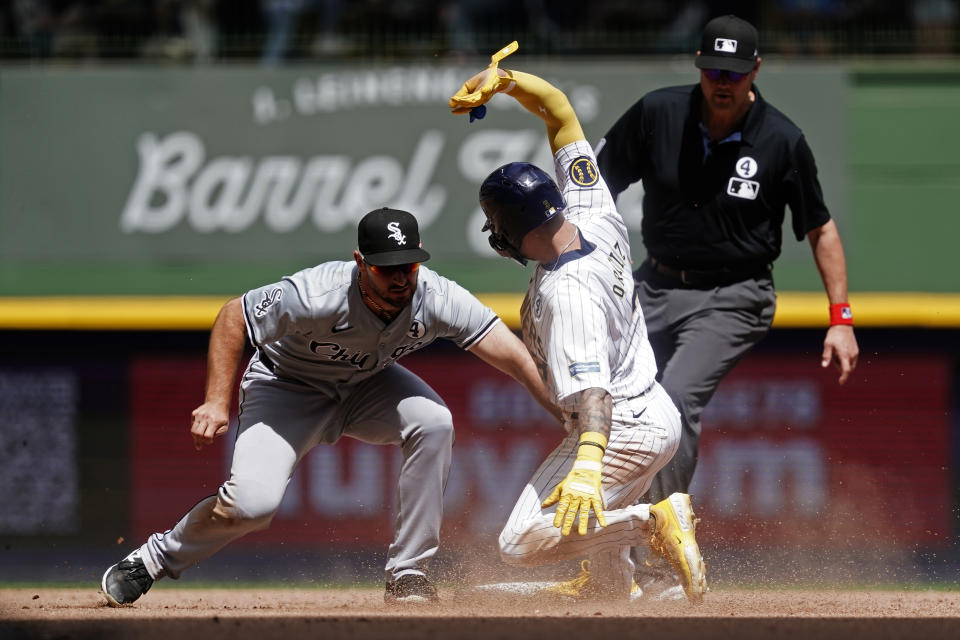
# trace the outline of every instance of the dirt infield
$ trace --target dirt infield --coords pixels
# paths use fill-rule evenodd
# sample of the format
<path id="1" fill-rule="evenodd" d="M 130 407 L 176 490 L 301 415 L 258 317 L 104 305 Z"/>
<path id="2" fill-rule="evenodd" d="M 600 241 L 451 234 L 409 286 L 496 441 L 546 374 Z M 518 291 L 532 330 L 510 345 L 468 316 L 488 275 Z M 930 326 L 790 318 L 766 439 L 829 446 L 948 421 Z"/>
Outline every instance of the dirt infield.
<path id="1" fill-rule="evenodd" d="M 632 603 L 584 603 L 525 597 L 447 595 L 442 605 L 397 608 L 384 606 L 380 590 L 318 590 L 156 589 L 134 605 L 111 609 L 96 590 L 42 589 L 0 589 L 0 638 L 133 638 L 151 640 L 283 639 L 307 637 L 335 640 L 342 638 L 389 638 L 393 640 L 446 637 L 462 640 L 513 638 L 557 640 L 586 634 L 598 638 L 687 638 L 735 638 L 742 640 L 766 638 L 841 639 L 917 638 L 923 640 L 960 638 L 960 593 L 945 591 L 756 591 L 722 590 L 710 593 L 704 604 L 640 602 Z"/>

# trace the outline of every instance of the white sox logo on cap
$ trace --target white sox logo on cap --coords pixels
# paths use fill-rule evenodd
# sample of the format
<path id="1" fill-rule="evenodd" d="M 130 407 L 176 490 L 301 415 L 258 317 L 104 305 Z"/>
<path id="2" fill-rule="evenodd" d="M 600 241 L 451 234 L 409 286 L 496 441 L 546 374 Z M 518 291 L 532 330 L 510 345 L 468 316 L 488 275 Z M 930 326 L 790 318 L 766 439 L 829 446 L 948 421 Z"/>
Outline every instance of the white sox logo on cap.
<path id="1" fill-rule="evenodd" d="M 402 232 L 400 226 L 398 222 L 390 222 L 387 226 L 387 228 L 390 232 L 387 237 L 394 239 L 398 245 L 402 245 L 406 244 L 406 236 Z"/>
<path id="2" fill-rule="evenodd" d="M 424 262 L 430 258 L 430 254 L 422 248 L 418 224 L 414 216 L 405 211 L 383 207 L 366 214 L 358 223 L 358 250 L 364 261 L 372 266 L 391 266 Z"/>

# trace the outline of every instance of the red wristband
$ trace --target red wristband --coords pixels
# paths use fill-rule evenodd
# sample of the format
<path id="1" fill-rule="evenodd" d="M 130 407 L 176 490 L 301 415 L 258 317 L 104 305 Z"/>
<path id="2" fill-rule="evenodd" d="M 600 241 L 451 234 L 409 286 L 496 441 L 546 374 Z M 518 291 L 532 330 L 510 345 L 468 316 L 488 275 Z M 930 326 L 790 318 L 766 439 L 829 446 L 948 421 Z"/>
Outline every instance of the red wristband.
<path id="1" fill-rule="evenodd" d="M 849 303 L 838 303 L 829 305 L 830 319 L 830 325 L 853 325 L 853 320 L 851 308 Z"/>

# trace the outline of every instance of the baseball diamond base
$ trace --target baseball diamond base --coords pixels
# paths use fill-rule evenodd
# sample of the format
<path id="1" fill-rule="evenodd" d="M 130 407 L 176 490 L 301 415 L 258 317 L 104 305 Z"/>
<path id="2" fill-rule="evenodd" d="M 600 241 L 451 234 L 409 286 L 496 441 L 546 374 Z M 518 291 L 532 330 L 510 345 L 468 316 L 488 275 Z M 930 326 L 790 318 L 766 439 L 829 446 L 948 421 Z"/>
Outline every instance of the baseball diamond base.
<path id="1" fill-rule="evenodd" d="M 506 582 L 476 585 L 463 588 L 456 591 L 457 599 L 465 598 L 473 596 L 485 596 L 489 597 L 506 596 L 535 596 L 542 595 L 546 590 L 559 584 L 557 581 L 536 581 L 532 582 Z"/>

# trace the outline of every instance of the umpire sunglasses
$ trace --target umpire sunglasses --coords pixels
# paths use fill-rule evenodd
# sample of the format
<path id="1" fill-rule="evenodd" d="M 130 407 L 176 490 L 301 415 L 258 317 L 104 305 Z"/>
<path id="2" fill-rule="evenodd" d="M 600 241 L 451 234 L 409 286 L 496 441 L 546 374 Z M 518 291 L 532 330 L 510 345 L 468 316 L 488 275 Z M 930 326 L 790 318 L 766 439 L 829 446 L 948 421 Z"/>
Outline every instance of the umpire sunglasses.
<path id="1" fill-rule="evenodd" d="M 709 80 L 716 82 L 720 81 L 724 75 L 733 83 L 738 83 L 746 77 L 752 72 L 742 73 L 725 70 L 715 69 L 702 69 L 703 72 Z"/>

